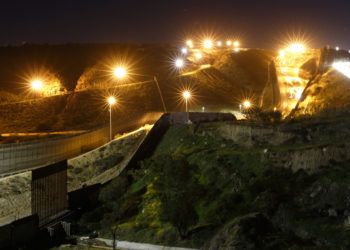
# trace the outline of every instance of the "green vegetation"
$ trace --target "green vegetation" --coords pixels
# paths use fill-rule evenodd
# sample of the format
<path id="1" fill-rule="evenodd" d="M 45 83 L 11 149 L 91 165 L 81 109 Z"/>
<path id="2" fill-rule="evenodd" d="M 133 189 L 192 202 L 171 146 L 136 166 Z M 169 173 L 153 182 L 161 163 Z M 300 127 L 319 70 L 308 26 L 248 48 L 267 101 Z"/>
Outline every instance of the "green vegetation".
<path id="1" fill-rule="evenodd" d="M 100 195 L 101 206 L 83 216 L 80 222 L 82 233 L 97 230 L 105 237 L 112 237 L 112 227 L 118 225 L 117 238 L 133 241 L 192 247 L 203 247 L 209 249 L 226 249 L 230 248 L 245 249 L 320 249 L 350 247 L 350 213 L 349 162 L 333 162 L 328 166 L 312 174 L 301 170 L 294 172 L 262 157 L 263 148 L 256 145 L 250 148 L 240 146 L 233 141 L 224 139 L 220 134 L 217 123 L 199 125 L 180 125 L 171 127 L 162 140 L 152 157 L 143 161 L 139 168 L 125 173 L 104 187 Z M 285 146 L 270 150 L 282 150 Z"/>

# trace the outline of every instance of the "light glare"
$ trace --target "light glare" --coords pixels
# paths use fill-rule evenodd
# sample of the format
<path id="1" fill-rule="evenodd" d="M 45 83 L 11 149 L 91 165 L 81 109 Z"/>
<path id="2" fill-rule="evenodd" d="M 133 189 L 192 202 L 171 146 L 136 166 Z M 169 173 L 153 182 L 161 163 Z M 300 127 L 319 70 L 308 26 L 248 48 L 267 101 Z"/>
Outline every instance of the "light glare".
<path id="1" fill-rule="evenodd" d="M 306 49 L 304 44 L 300 43 L 294 43 L 290 44 L 287 48 L 287 51 L 294 53 L 301 53 L 305 52 Z"/>
<path id="2" fill-rule="evenodd" d="M 193 48 L 193 41 L 192 40 L 188 40 L 187 39 L 186 44 L 189 48 Z"/>
<path id="3" fill-rule="evenodd" d="M 198 60 L 202 59 L 203 55 L 201 52 L 197 52 L 196 54 L 195 52 L 195 56 L 196 60 Z"/>
<path id="4" fill-rule="evenodd" d="M 179 58 L 175 60 L 175 66 L 178 68 L 182 68 L 184 65 L 184 60 L 181 58 Z"/>
<path id="5" fill-rule="evenodd" d="M 251 106 L 251 102 L 249 100 L 245 100 L 243 103 L 243 107 L 246 109 L 249 109 Z"/>
<path id="6" fill-rule="evenodd" d="M 113 96 L 111 96 L 107 98 L 107 101 L 110 106 L 114 105 L 114 103 L 115 105 L 117 101 L 115 97 Z"/>
<path id="7" fill-rule="evenodd" d="M 205 39 L 203 42 L 203 47 L 206 49 L 211 49 L 213 45 L 212 41 L 209 39 Z"/>
<path id="8" fill-rule="evenodd" d="M 348 61 L 337 61 L 332 64 L 332 67 L 347 77 L 350 78 L 350 62 Z"/>
<path id="9" fill-rule="evenodd" d="M 113 72 L 116 78 L 117 77 L 119 79 L 120 79 L 124 78 L 127 74 L 127 72 L 125 68 L 126 67 L 119 66 L 115 68 Z"/>
<path id="10" fill-rule="evenodd" d="M 33 80 L 31 83 L 31 88 L 35 91 L 41 91 L 43 87 L 43 82 L 41 80 L 35 79 L 37 80 Z"/>
<path id="11" fill-rule="evenodd" d="M 187 90 L 184 90 L 186 91 L 183 91 L 182 96 L 185 97 L 183 98 L 187 100 L 191 97 L 191 93 Z"/>

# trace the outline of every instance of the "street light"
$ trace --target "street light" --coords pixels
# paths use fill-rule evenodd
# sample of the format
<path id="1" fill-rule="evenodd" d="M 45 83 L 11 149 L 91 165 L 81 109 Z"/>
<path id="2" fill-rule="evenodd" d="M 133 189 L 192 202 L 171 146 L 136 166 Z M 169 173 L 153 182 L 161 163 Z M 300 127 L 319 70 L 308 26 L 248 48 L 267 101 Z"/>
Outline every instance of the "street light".
<path id="1" fill-rule="evenodd" d="M 287 47 L 287 51 L 293 53 L 297 54 L 297 53 L 301 54 L 299 53 L 304 53 L 306 49 L 305 45 L 302 43 L 296 42 L 291 44 Z"/>
<path id="2" fill-rule="evenodd" d="M 196 52 L 194 55 L 196 60 L 199 60 L 203 58 L 203 54 L 200 52 Z"/>
<path id="3" fill-rule="evenodd" d="M 179 58 L 175 60 L 175 64 L 176 68 L 180 68 L 179 69 L 183 67 L 184 65 L 184 60 L 181 58 Z"/>
<path id="4" fill-rule="evenodd" d="M 212 40 L 208 39 L 205 39 L 203 42 L 203 47 L 206 49 L 211 49 L 213 45 L 213 44 Z"/>
<path id="5" fill-rule="evenodd" d="M 186 91 L 183 91 L 182 95 L 185 101 L 185 108 L 187 116 L 187 120 L 188 124 L 190 122 L 189 118 L 188 105 L 188 100 L 190 99 L 191 95 L 191 94 L 188 90 L 184 90 Z"/>
<path id="6" fill-rule="evenodd" d="M 116 104 L 117 102 L 116 98 L 113 96 L 109 96 L 107 99 L 107 101 L 109 106 L 109 110 L 110 126 L 110 142 L 112 139 L 112 106 Z"/>
<path id="7" fill-rule="evenodd" d="M 127 71 L 125 67 L 121 66 L 116 66 L 118 67 L 114 68 L 113 73 L 116 78 L 121 79 L 125 78 L 127 74 Z"/>
<path id="8" fill-rule="evenodd" d="M 240 46 L 240 42 L 238 41 L 234 41 L 233 44 L 234 47 L 236 48 Z"/>
<path id="9" fill-rule="evenodd" d="M 193 48 L 193 41 L 192 40 L 188 40 L 187 39 L 186 44 L 189 48 Z"/>
<path id="10" fill-rule="evenodd" d="M 181 53 L 185 55 L 188 53 L 188 49 L 185 47 L 184 46 L 181 50 Z"/>
<path id="11" fill-rule="evenodd" d="M 243 106 L 245 109 L 249 109 L 251 106 L 252 105 L 250 101 L 249 100 L 245 100 L 243 103 Z"/>
<path id="12" fill-rule="evenodd" d="M 43 82 L 41 80 L 37 79 L 36 79 L 32 81 L 31 84 L 31 89 L 34 91 L 38 92 L 42 91 L 43 87 Z"/>

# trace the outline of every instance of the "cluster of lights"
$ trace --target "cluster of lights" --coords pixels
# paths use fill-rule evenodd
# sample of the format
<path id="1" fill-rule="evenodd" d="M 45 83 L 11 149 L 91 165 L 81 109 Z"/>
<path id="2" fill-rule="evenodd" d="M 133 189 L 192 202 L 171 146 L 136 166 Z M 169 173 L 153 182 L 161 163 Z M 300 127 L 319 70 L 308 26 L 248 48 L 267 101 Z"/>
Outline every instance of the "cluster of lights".
<path id="1" fill-rule="evenodd" d="M 215 40 L 208 38 L 204 38 L 201 43 L 199 43 L 203 49 L 208 50 L 213 49 L 215 46 L 219 48 L 222 47 L 223 47 L 224 43 L 223 41 L 213 41 Z M 184 54 L 187 54 L 188 52 L 188 48 L 191 49 L 195 48 L 195 46 L 193 40 L 190 39 L 186 41 L 186 47 L 181 48 L 181 52 Z M 231 41 L 233 40 L 226 40 L 225 45 L 226 43 L 226 47 L 232 47 L 236 49 L 240 47 L 240 42 L 237 40 Z"/>
<path id="2" fill-rule="evenodd" d="M 286 49 L 288 52 L 297 53 L 304 53 L 306 49 L 305 45 L 301 43 L 293 43 L 289 45 Z"/>
<path id="3" fill-rule="evenodd" d="M 200 61 L 203 57 L 204 56 L 203 52 L 207 53 L 216 48 L 220 48 L 224 46 L 225 43 L 227 47 L 232 48 L 234 52 L 239 52 L 240 50 L 240 42 L 237 40 L 227 40 L 224 42 L 219 40 L 217 41 L 214 39 L 208 38 L 204 38 L 204 39 L 196 43 L 199 46 L 196 46 L 194 41 L 190 39 L 186 40 L 185 45 L 185 46 L 180 49 L 181 55 L 182 57 L 186 56 L 191 53 L 195 61 Z M 174 60 L 174 65 L 177 69 L 182 68 L 184 67 L 185 61 L 185 60 L 181 58 L 178 58 Z"/>
<path id="4" fill-rule="evenodd" d="M 302 43 L 293 43 L 289 45 L 286 48 L 279 51 L 279 57 L 282 59 L 286 57 L 287 53 L 298 54 L 304 53 L 306 50 L 306 48 L 304 44 Z"/>

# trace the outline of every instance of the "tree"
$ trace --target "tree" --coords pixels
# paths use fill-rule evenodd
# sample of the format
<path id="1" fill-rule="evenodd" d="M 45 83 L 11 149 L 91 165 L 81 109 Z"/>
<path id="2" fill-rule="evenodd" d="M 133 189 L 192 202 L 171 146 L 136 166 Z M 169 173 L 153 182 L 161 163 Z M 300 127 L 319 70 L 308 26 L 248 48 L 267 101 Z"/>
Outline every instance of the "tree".
<path id="1" fill-rule="evenodd" d="M 112 244 L 113 250 L 116 250 L 116 236 L 118 229 L 118 225 L 115 225 L 111 227 L 111 232 L 113 241 Z"/>
<path id="2" fill-rule="evenodd" d="M 152 177 L 152 181 L 156 194 L 158 195 L 161 202 L 161 219 L 165 222 L 171 223 L 177 230 L 181 238 L 188 238 L 190 233 L 189 228 L 197 223 L 198 219 L 198 216 L 195 210 L 195 204 L 198 199 L 198 194 L 200 190 L 200 187 L 193 176 L 193 173 L 195 166 L 190 165 L 185 159 L 174 159 L 169 156 L 159 156 L 150 161 L 146 162 L 145 166 L 150 170 L 150 174 Z"/>

